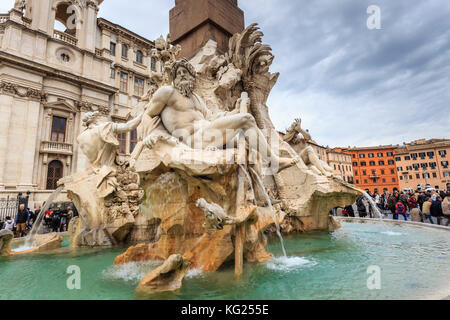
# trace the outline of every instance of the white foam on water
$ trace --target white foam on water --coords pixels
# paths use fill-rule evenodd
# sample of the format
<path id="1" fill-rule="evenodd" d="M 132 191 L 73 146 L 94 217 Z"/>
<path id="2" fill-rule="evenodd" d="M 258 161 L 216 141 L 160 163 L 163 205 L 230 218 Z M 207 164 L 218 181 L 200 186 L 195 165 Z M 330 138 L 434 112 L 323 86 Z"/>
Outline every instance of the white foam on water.
<path id="1" fill-rule="evenodd" d="M 16 248 L 11 249 L 11 251 L 16 252 L 20 252 L 28 250 L 34 248 L 32 245 L 27 244 L 23 244 L 23 245 Z"/>
<path id="2" fill-rule="evenodd" d="M 115 265 L 110 267 L 102 272 L 103 276 L 108 279 L 129 281 L 138 282 L 157 267 L 162 264 L 159 262 L 134 262 L 121 265 Z"/>
<path id="3" fill-rule="evenodd" d="M 380 233 L 385 234 L 391 236 L 399 236 L 403 235 L 402 233 L 390 231 L 384 231 L 386 232 L 382 232 Z"/>
<path id="4" fill-rule="evenodd" d="M 302 266 L 309 265 L 309 266 L 313 266 L 317 264 L 318 263 L 304 258 L 298 257 L 287 257 L 281 256 L 283 257 L 278 257 L 274 258 L 267 262 L 267 267 L 272 270 L 289 271 L 297 269 Z"/>
<path id="5" fill-rule="evenodd" d="M 186 275 L 185 278 L 190 278 L 188 279 L 192 278 L 201 277 L 203 275 L 203 271 L 199 269 L 190 269 Z"/>

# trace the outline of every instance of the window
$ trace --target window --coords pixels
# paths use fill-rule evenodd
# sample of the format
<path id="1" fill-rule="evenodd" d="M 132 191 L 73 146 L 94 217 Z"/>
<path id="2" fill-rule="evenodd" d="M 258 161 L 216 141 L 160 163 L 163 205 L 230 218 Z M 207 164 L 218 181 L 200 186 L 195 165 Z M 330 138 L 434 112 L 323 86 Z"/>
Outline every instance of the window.
<path id="1" fill-rule="evenodd" d="M 389 157 L 393 156 L 393 153 L 391 152 L 387 152 L 387 156 Z"/>
<path id="2" fill-rule="evenodd" d="M 413 160 L 417 160 L 418 154 L 417 153 L 413 153 L 412 155 L 411 153 L 411 157 Z"/>
<path id="3" fill-rule="evenodd" d="M 51 141 L 55 142 L 59 142 L 61 143 L 65 142 L 66 122 L 66 118 L 65 118 L 54 116 L 52 122 Z"/>
<path id="4" fill-rule="evenodd" d="M 155 57 L 151 57 L 151 69 L 152 71 L 156 71 L 156 59 Z"/>
<path id="5" fill-rule="evenodd" d="M 359 157 L 361 158 L 365 158 L 365 155 L 364 154 L 360 154 Z"/>
<path id="6" fill-rule="evenodd" d="M 111 68 L 111 74 L 110 75 L 111 79 L 115 79 L 115 69 L 113 68 Z"/>
<path id="7" fill-rule="evenodd" d="M 395 174 L 395 170 L 393 169 L 392 168 L 390 172 L 392 173 L 390 174 Z"/>
<path id="8" fill-rule="evenodd" d="M 370 166 L 375 166 L 375 164 L 376 166 L 375 161 L 370 161 L 369 165 L 370 163 Z"/>
<path id="9" fill-rule="evenodd" d="M 420 174 L 416 174 L 416 179 L 420 179 Z"/>
<path id="10" fill-rule="evenodd" d="M 374 154 L 373 153 L 369 153 L 368 156 L 370 158 L 374 158 Z"/>
<path id="11" fill-rule="evenodd" d="M 392 178 L 392 182 L 395 183 L 396 182 L 396 178 Z"/>
<path id="12" fill-rule="evenodd" d="M 128 56 L 128 46 L 126 44 L 122 44 L 122 57 L 127 58 Z"/>
<path id="13" fill-rule="evenodd" d="M 60 56 L 62 61 L 65 62 L 70 62 L 70 56 L 68 54 L 64 53 L 63 52 Z"/>
<path id="14" fill-rule="evenodd" d="M 359 180 L 357 178 L 356 180 L 356 184 L 359 184 Z"/>
<path id="15" fill-rule="evenodd" d="M 422 163 L 421 166 L 425 171 L 426 169 L 427 167 L 428 169 L 428 164 L 426 163 Z"/>
<path id="16" fill-rule="evenodd" d="M 427 155 L 431 160 L 434 156 L 434 152 L 427 152 Z"/>
<path id="17" fill-rule="evenodd" d="M 143 64 L 143 54 L 141 50 L 138 50 L 136 53 L 136 62 L 141 63 L 139 64 Z"/>
<path id="18" fill-rule="evenodd" d="M 450 172 L 446 171 L 443 172 L 444 177 L 448 178 L 449 176 L 450 178 Z"/>
<path id="19" fill-rule="evenodd" d="M 124 92 L 127 92 L 128 90 L 128 74 L 123 72 L 121 72 L 120 75 L 120 90 Z"/>
<path id="20" fill-rule="evenodd" d="M 361 161 L 360 166 L 366 166 L 367 165 L 366 162 L 362 162 Z"/>
<path id="21" fill-rule="evenodd" d="M 368 182 L 368 180 L 366 178 L 364 181 L 364 184 L 367 184 Z"/>
<path id="22" fill-rule="evenodd" d="M 366 176 L 367 174 L 366 170 L 363 170 L 363 175 Z"/>
<path id="23" fill-rule="evenodd" d="M 355 175 L 358 175 L 358 171 L 356 169 L 354 172 Z"/>
<path id="24" fill-rule="evenodd" d="M 136 129 L 130 132 L 130 152 L 131 154 L 134 150 L 137 144 L 137 131 Z"/>
<path id="25" fill-rule="evenodd" d="M 397 157 L 396 156 L 395 161 L 401 161 L 401 157 Z"/>
<path id="26" fill-rule="evenodd" d="M 334 170 L 337 170 L 336 164 L 334 164 Z"/>
<path id="27" fill-rule="evenodd" d="M 386 179 L 384 177 L 382 180 L 383 183 L 386 183 Z"/>
<path id="28" fill-rule="evenodd" d="M 134 91 L 135 95 L 142 96 L 143 96 L 144 92 L 144 80 L 137 77 L 135 77 Z"/>
<path id="29" fill-rule="evenodd" d="M 110 42 L 110 51 L 113 56 L 117 55 L 116 54 L 116 43 L 112 42 Z"/>
<path id="30" fill-rule="evenodd" d="M 354 158 L 356 158 L 356 155 L 354 154 L 351 156 Z"/>
<path id="31" fill-rule="evenodd" d="M 419 153 L 419 156 L 422 160 L 425 159 L 425 155 L 426 157 L 425 153 Z"/>
<path id="32" fill-rule="evenodd" d="M 409 179 L 412 180 L 413 178 L 413 176 L 411 175 L 409 175 Z"/>
<path id="33" fill-rule="evenodd" d="M 355 168 L 356 166 L 357 168 L 358 164 L 357 162 L 353 162 L 352 164 Z"/>
<path id="34" fill-rule="evenodd" d="M 403 176 L 400 176 L 400 180 L 402 181 L 403 180 Z"/>
<path id="35" fill-rule="evenodd" d="M 413 164 L 413 166 L 416 171 L 419 170 L 419 164 Z"/>
<path id="36" fill-rule="evenodd" d="M 56 160 L 53 161 L 48 164 L 47 182 L 46 189 L 49 190 L 53 190 L 57 189 L 57 183 L 63 176 L 63 166 L 61 162 Z"/>
<path id="37" fill-rule="evenodd" d="M 442 157 L 446 157 L 447 153 L 446 150 L 441 150 L 443 151 L 439 151 L 439 155 Z"/>
<path id="38" fill-rule="evenodd" d="M 384 161 L 379 161 L 379 165 L 381 166 L 386 164 L 385 163 Z"/>
<path id="39" fill-rule="evenodd" d="M 404 170 L 403 169 L 402 167 L 398 167 L 397 169 L 399 172 Z"/>
<path id="40" fill-rule="evenodd" d="M 383 157 L 383 153 L 377 153 L 378 158 L 379 157 Z"/>
<path id="41" fill-rule="evenodd" d="M 394 165 L 394 161 L 392 160 L 388 160 L 388 164 L 390 165 Z"/>
<path id="42" fill-rule="evenodd" d="M 118 152 L 121 154 L 125 154 L 126 152 L 126 133 L 122 133 L 118 135 L 119 146 L 118 147 Z"/>
<path id="43" fill-rule="evenodd" d="M 405 161 L 407 161 L 411 160 L 411 157 L 410 156 L 406 156 L 404 157 Z"/>
<path id="44" fill-rule="evenodd" d="M 449 162 L 447 161 L 442 161 L 441 163 L 444 168 L 448 168 L 449 164 Z"/>
<path id="45" fill-rule="evenodd" d="M 407 166 L 406 169 L 408 171 L 412 171 L 413 170 L 412 166 Z"/>
<path id="46" fill-rule="evenodd" d="M 383 175 L 385 174 L 385 170 L 383 168 L 381 171 L 382 176 Z"/>
<path id="47" fill-rule="evenodd" d="M 433 172 L 432 174 L 433 178 L 437 178 L 437 176 L 436 172 Z"/>
<path id="48" fill-rule="evenodd" d="M 436 162 L 432 162 L 428 164 L 430 165 L 429 166 L 433 169 L 435 169 L 437 165 Z"/>
<path id="49" fill-rule="evenodd" d="M 372 170 L 372 175 L 376 175 L 376 170 Z"/>
<path id="50" fill-rule="evenodd" d="M 430 178 L 430 174 L 428 173 L 424 173 L 423 176 L 424 179 L 429 179 Z"/>

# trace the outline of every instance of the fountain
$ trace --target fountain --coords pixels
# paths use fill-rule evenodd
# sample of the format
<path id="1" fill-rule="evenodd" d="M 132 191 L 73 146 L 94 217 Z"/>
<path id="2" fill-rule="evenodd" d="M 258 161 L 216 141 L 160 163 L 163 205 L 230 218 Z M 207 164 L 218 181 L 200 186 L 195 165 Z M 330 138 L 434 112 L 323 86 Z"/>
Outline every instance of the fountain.
<path id="1" fill-rule="evenodd" d="M 297 119 L 283 140 L 275 129 L 269 116 L 266 101 L 279 76 L 268 72 L 274 58 L 269 46 L 262 44 L 262 34 L 255 23 L 231 38 L 227 55 L 219 54 L 212 40 L 189 61 L 175 59 L 180 49 L 167 43 L 155 49 L 155 56 L 165 60 L 163 71 L 154 79 L 153 86 L 137 107 L 131 121 L 119 124 L 106 121 L 96 112 L 84 114 L 83 121 L 85 128 L 77 140 L 90 165 L 87 170 L 58 181 L 60 187 L 66 188 L 80 215 L 69 224 L 70 245 L 38 262 L 44 264 L 54 261 L 57 268 L 74 263 L 74 253 L 80 267 L 92 276 L 82 297 L 76 292 L 68 293 L 68 298 L 131 298 L 140 297 L 199 298 L 204 297 L 235 298 L 248 291 L 246 280 L 252 274 L 271 291 L 270 297 L 256 287 L 246 298 L 302 298 L 302 289 L 307 297 L 327 298 L 325 293 L 310 292 L 316 285 L 296 290 L 290 287 L 311 280 L 321 282 L 319 275 L 336 272 L 336 283 L 350 275 L 357 277 L 366 272 L 360 270 L 361 260 L 381 246 L 379 238 L 370 238 L 374 234 L 385 237 L 374 225 L 343 222 L 345 231 L 340 230 L 341 224 L 328 214 L 332 208 L 352 204 L 362 191 L 334 177 L 330 168 L 318 158 L 307 143 L 312 137 L 301 128 L 301 121 Z M 138 129 L 138 143 L 129 161 L 121 163 L 117 153 L 117 134 Z M 354 260 L 358 274 L 343 267 L 341 273 L 330 261 L 346 263 Z M 112 286 L 110 278 L 127 282 L 123 286 L 97 292 L 95 288 Z M 272 232 L 280 238 L 281 252 L 272 244 L 266 234 Z M 0 262 L 0 281 L 7 284 L 7 273 Z M 429 239 L 429 233 L 425 232 L 417 238 L 411 236 L 411 241 Z M 291 295 L 277 287 L 279 283 L 290 290 Z M 448 234 L 443 231 L 436 236 L 445 240 Z M 198 278 L 204 279 L 212 287 L 205 287 Z M 43 285 L 51 292 L 52 280 Z M 193 285 L 186 289 L 182 286 L 187 280 Z M 220 288 L 211 291 L 217 281 Z M 0 243 L 9 241 L 5 234 Z M 360 246 L 356 241 L 364 241 L 365 246 Z M 38 223 L 31 234 L 38 232 Z M 333 259 L 326 259 L 325 254 L 332 255 Z M 410 232 L 402 230 L 409 238 Z M 0 298 L 10 296 L 0 293 Z"/>

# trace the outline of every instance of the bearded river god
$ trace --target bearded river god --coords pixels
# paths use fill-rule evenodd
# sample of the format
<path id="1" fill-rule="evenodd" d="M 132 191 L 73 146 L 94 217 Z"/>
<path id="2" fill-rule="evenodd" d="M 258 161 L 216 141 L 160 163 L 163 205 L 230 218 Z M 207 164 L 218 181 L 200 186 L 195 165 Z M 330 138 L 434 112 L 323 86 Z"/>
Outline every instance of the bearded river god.
<path id="1" fill-rule="evenodd" d="M 234 140 L 240 131 L 244 131 L 250 149 L 254 149 L 259 152 L 264 160 L 271 163 L 273 167 L 277 167 L 280 171 L 298 163 L 298 158 L 281 158 L 271 149 L 264 135 L 258 127 L 253 116 L 247 113 L 240 113 L 239 107 L 231 112 L 222 112 L 218 114 L 213 114 L 198 95 L 194 93 L 196 72 L 193 67 L 187 60 L 184 59 L 175 63 L 172 72 L 173 86 L 164 86 L 156 91 L 151 101 L 147 106 L 146 114 L 151 117 L 160 117 L 164 126 L 172 136 L 182 141 L 194 149 L 221 148 Z"/>

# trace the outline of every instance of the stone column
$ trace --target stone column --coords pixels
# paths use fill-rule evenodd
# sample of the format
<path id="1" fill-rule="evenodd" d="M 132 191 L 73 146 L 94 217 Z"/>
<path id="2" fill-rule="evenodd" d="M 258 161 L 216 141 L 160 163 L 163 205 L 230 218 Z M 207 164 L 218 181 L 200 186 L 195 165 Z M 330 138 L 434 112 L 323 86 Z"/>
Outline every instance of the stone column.
<path id="1" fill-rule="evenodd" d="M 22 167 L 20 180 L 18 188 L 23 189 L 32 189 L 33 185 L 32 180 L 33 180 L 34 162 L 36 147 L 38 131 L 39 111 L 40 106 L 40 102 L 33 100 L 29 100 L 27 104 L 27 111 L 25 115 L 23 115 L 25 118 L 25 136 L 23 142 Z"/>
<path id="2" fill-rule="evenodd" d="M 12 106 L 12 102 L 13 98 L 11 96 L 2 94 L 0 97 L 0 112 L 1 116 L 0 119 L 0 190 L 4 189 L 4 175 L 6 168 L 7 157 L 8 149 L 8 138 L 10 127 L 10 121 Z"/>

